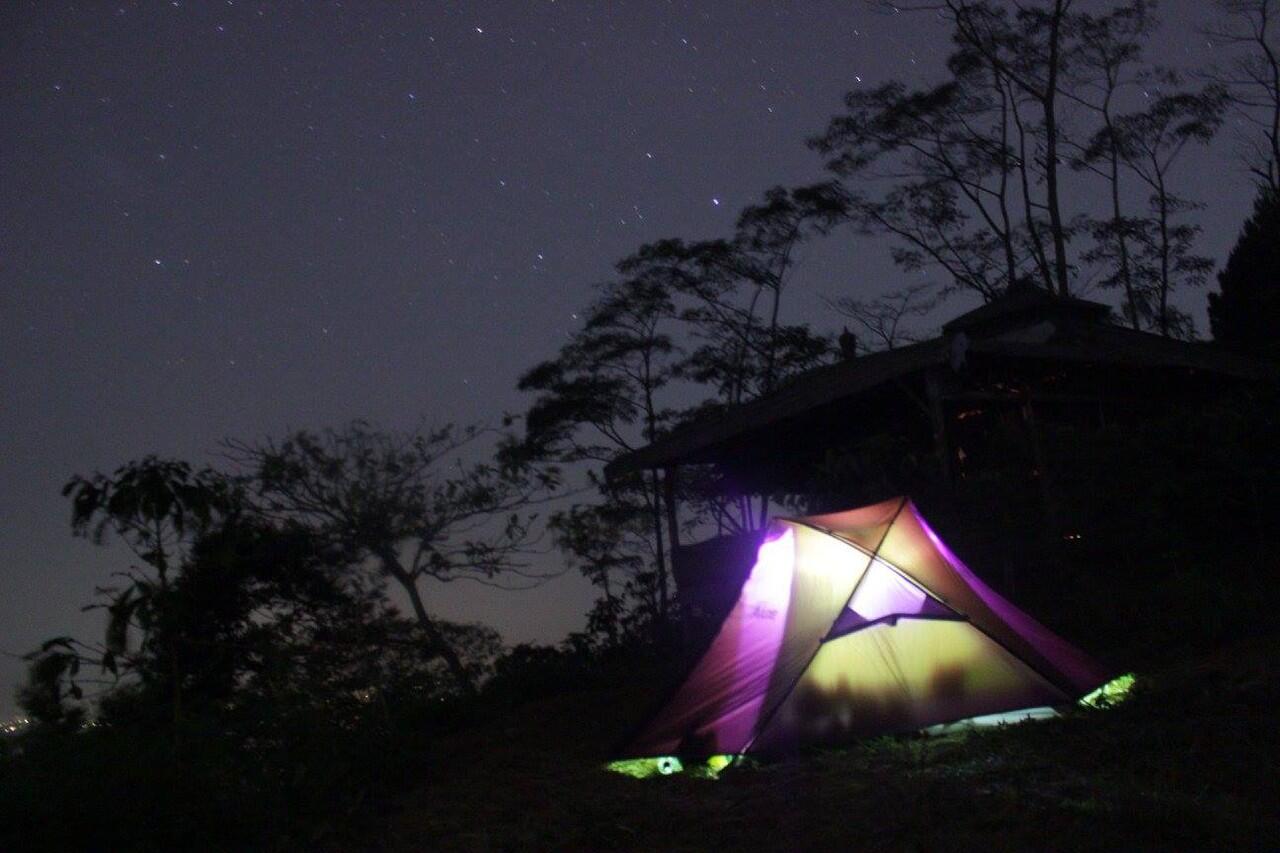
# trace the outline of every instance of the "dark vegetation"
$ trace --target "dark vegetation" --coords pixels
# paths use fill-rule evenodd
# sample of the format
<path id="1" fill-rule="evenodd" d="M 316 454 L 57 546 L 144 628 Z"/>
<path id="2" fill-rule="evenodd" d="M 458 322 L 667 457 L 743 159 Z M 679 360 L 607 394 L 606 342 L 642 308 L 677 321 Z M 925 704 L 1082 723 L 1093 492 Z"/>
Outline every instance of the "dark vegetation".
<path id="1" fill-rule="evenodd" d="M 1274 714 L 1280 687 L 1272 666 L 1280 391 L 1264 385 L 1234 387 L 1190 411 L 1154 414 L 1136 429 L 1056 430 L 1046 437 L 1060 470 L 1080 473 L 1055 484 L 1052 501 L 998 467 L 963 484 L 965 503 L 990 507 L 989 527 L 953 544 L 1059 633 L 1140 676 L 1133 699 L 1107 712 L 1081 710 L 1054 721 L 944 739 L 886 738 L 770 766 L 734 766 L 717 782 L 691 776 L 642 781 L 602 772 L 609 748 L 700 652 L 673 583 L 673 548 L 704 535 L 752 532 L 778 509 L 804 510 L 810 495 L 742 489 L 711 469 L 675 480 L 657 470 L 606 477 L 605 465 L 683 424 L 769 394 L 811 367 L 910 341 L 950 293 L 968 291 L 990 300 L 1017 286 L 1068 296 L 1092 284 L 1116 295 L 1118 322 L 1169 338 L 1195 335 L 1185 292 L 1204 283 L 1212 265 L 1195 251 L 1197 204 L 1175 192 L 1181 151 L 1212 142 L 1227 116 L 1247 132 L 1236 146 L 1260 185 L 1257 206 L 1209 301 L 1214 344 L 1274 360 L 1279 329 L 1279 101 L 1275 2 L 1225 2 L 1219 41 L 1231 47 L 1234 65 L 1194 79 L 1148 64 L 1141 52 L 1156 19 L 1140 0 L 1086 13 L 1065 0 L 1021 8 L 942 0 L 956 37 L 947 81 L 919 92 L 895 83 L 854 93 L 812 145 L 828 159 L 828 181 L 767 191 L 724 239 L 657 241 L 621 260 L 564 348 L 520 378 L 531 408 L 500 430 L 442 428 L 393 433 L 363 423 L 260 442 L 227 442 L 218 470 L 150 457 L 68 483 L 73 531 L 130 551 L 88 604 L 104 614 L 102 638 L 54 637 L 30 655 L 31 675 L 19 698 L 33 725 L 0 741 L 0 849 L 783 849 L 857 848 L 1263 849 L 1278 837 Z M 600 590 L 584 629 L 557 646 L 505 648 L 494 630 L 434 618 L 428 581 L 464 578 L 511 588 L 537 582 L 550 545 Z M 936 276 L 869 299 L 834 294 L 829 302 L 852 327 L 838 338 L 788 321 L 788 284 L 807 241 L 850 230 L 890 240 L 903 272 Z M 1038 529 L 1049 512 L 1074 518 L 1090 535 L 1045 546 L 1006 533 Z M 870 485 L 865 460 L 827 473 L 850 500 Z M 879 456 L 930 490 L 929 473 L 887 446 Z M 1008 575 L 1034 553 L 1037 572 Z"/>
<path id="2" fill-rule="evenodd" d="M 683 775 L 641 780 L 599 771 L 599 761 L 645 691 L 623 688 L 586 692 L 528 704 L 504 717 L 443 740 L 429 765 L 431 779 L 388 821 L 371 822 L 360 840 L 392 850 L 418 850 L 424 838 L 439 850 L 735 850 L 1100 850 L 1275 849 L 1279 788 L 1275 775 L 1256 767 L 1260 755 L 1274 754 L 1280 743 L 1269 709 L 1280 695 L 1272 664 L 1274 642 L 1231 642 L 1217 653 L 1194 656 L 1146 675 L 1129 701 L 1109 711 L 1080 711 L 1062 719 L 941 738 L 882 738 L 773 765 L 732 767 L 715 780 Z M 582 727 L 586 717 L 602 721 L 601 727 Z"/>

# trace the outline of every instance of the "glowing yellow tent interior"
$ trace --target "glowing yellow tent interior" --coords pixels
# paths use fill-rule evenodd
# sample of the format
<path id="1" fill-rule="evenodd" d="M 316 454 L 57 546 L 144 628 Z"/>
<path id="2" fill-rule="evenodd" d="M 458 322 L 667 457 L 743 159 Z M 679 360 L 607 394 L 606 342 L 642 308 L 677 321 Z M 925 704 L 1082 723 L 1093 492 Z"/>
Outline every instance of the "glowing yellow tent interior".
<path id="1" fill-rule="evenodd" d="M 618 758 L 789 753 L 800 747 L 838 744 L 866 736 L 907 731 L 988 715 L 1068 704 L 1107 681 L 1107 671 L 985 585 L 941 543 L 909 499 L 899 498 L 852 511 L 773 521 L 738 599 L 708 649 L 675 693 L 621 750 Z"/>

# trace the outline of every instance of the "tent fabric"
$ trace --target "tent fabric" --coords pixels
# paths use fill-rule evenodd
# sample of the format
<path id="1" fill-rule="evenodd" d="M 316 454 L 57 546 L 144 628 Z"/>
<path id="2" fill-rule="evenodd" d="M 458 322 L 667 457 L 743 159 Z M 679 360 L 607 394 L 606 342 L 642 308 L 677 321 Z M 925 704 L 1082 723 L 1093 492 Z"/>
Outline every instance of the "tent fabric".
<path id="1" fill-rule="evenodd" d="M 917 729 L 976 716 L 1069 702 L 1106 681 L 1107 672 L 984 584 L 945 547 L 909 500 L 901 498 L 846 512 L 773 521 L 739 597 L 709 647 L 676 692 L 624 748 L 622 757 L 775 754 L 811 745 L 831 745 L 864 736 Z"/>
<path id="2" fill-rule="evenodd" d="M 827 633 L 851 597 L 854 586 L 871 561 L 870 555 L 809 526 L 781 521 L 769 532 L 739 597 L 710 646 L 675 696 L 659 711 L 627 750 L 630 756 L 666 755 L 709 755 L 741 752 L 749 744 L 763 715 L 777 705 L 815 655 Z"/>
<path id="3" fill-rule="evenodd" d="M 786 754 L 802 746 L 835 745 L 859 737 L 920 729 L 944 721 L 962 719 L 1001 710 L 1065 704 L 1072 699 L 969 624 L 963 621 L 907 618 L 892 625 L 878 624 L 825 643 L 793 690 L 747 751 L 768 755 Z"/>
<path id="4" fill-rule="evenodd" d="M 1107 680 L 1107 671 L 986 585 L 954 555 L 928 525 L 914 505 L 908 504 L 885 537 L 878 555 L 931 591 L 949 606 L 968 617 L 971 622 L 1064 690 L 1079 697 Z"/>
<path id="5" fill-rule="evenodd" d="M 832 533 L 868 552 L 875 552 L 904 505 L 901 497 L 860 508 L 828 514 L 809 516 L 794 521 Z"/>

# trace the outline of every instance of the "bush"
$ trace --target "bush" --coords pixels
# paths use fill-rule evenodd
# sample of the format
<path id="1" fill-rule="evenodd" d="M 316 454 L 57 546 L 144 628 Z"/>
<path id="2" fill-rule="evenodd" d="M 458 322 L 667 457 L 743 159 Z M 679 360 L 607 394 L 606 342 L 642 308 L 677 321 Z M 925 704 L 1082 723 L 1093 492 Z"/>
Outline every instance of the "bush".
<path id="1" fill-rule="evenodd" d="M 247 707 L 220 717 L 186 718 L 177 732 L 135 724 L 95 725 L 70 734 L 37 726 L 11 744 L 8 756 L 0 754 L 0 850 L 281 850 L 312 846 L 322 839 L 348 830 L 407 785 L 419 781 L 417 770 L 430 753 L 432 738 L 442 729 L 458 724 L 461 716 L 449 700 L 435 699 L 427 703 L 373 701 L 343 709 L 344 719 L 318 715 L 308 704 L 283 702 L 268 709 Z"/>

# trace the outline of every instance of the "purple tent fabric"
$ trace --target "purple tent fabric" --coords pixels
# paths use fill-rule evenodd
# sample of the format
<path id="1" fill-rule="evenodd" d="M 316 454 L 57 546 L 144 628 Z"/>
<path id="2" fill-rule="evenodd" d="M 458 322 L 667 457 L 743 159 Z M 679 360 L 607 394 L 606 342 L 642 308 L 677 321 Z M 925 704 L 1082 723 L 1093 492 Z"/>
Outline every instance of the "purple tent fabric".
<path id="1" fill-rule="evenodd" d="M 907 503 L 882 545 L 880 555 L 939 596 L 947 604 L 967 617 L 971 622 L 1070 695 L 1081 696 L 1108 680 L 1109 671 L 1058 636 L 982 582 L 940 539 L 911 502 Z"/>

